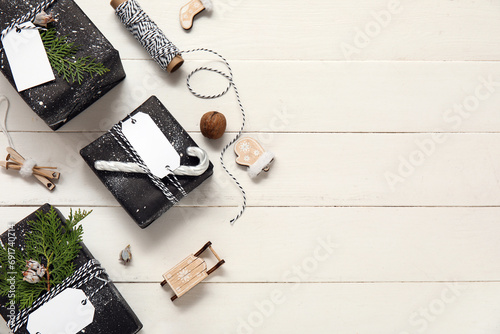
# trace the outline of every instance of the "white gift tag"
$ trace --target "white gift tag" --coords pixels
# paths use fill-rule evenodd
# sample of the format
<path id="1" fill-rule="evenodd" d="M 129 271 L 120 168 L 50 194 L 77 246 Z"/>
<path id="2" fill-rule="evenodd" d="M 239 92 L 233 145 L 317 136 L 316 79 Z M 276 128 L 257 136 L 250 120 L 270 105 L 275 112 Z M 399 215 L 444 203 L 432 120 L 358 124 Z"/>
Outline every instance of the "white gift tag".
<path id="1" fill-rule="evenodd" d="M 168 166 L 172 171 L 180 167 L 180 156 L 172 145 L 155 123 L 151 117 L 147 114 L 139 112 L 123 123 L 122 127 L 122 131 L 125 136 L 152 173 L 154 175 L 160 178 L 163 178 L 170 174 L 166 167 Z"/>
<path id="2" fill-rule="evenodd" d="M 68 288 L 35 311 L 29 315 L 27 329 L 30 334 L 76 334 L 93 322 L 95 309 L 83 291 L 79 289 L 74 289 Z"/>
<path id="3" fill-rule="evenodd" d="M 1 40 L 10 66 L 17 89 L 20 92 L 53 80 L 55 80 L 55 78 L 42 41 L 39 31 L 35 29 L 13 29 Z M 35 27 L 30 21 L 19 25 L 21 27 Z"/>

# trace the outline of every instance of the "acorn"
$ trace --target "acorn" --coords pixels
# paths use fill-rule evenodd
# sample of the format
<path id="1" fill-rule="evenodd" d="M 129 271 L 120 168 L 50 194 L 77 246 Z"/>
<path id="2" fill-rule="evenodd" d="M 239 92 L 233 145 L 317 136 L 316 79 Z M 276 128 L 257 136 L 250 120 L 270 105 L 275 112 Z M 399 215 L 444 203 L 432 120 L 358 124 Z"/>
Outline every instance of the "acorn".
<path id="1" fill-rule="evenodd" d="M 200 124 L 200 128 L 202 135 L 210 139 L 218 139 L 222 137 L 225 132 L 226 128 L 226 119 L 223 114 L 216 111 L 212 111 L 204 114 L 201 119 Z"/>

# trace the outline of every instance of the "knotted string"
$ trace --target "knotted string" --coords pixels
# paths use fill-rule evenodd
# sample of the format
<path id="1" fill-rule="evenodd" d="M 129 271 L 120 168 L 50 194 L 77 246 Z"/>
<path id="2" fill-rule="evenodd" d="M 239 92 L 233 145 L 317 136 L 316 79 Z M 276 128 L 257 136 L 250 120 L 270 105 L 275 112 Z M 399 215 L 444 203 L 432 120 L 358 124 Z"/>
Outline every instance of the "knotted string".
<path id="1" fill-rule="evenodd" d="M 56 0 L 45 0 L 41 2 L 35 7 L 30 11 L 24 15 L 14 20 L 7 28 L 2 31 L 1 36 L 2 40 L 4 38 L 6 34 L 7 34 L 14 29 L 20 24 L 25 23 L 23 22 L 33 21 L 36 17 L 37 14 L 47 10 L 48 7 L 53 4 Z"/>
<path id="2" fill-rule="evenodd" d="M 110 132 L 112 136 L 127 154 L 128 156 L 132 158 L 135 163 L 147 174 L 150 179 L 162 192 L 168 200 L 174 204 L 180 201 L 172 193 L 161 179 L 152 173 L 134 148 L 123 133 L 122 129 L 121 122 L 113 127 Z M 174 174 L 172 173 L 168 174 L 168 178 L 172 183 L 179 191 L 183 196 L 187 196 L 187 194 Z"/>
<path id="3" fill-rule="evenodd" d="M 94 278 L 98 279 L 104 282 L 100 287 L 95 290 L 87 297 L 89 300 L 105 286 L 109 283 L 105 270 L 101 267 L 99 262 L 95 259 L 92 259 L 76 270 L 74 274 L 66 279 L 34 302 L 31 307 L 18 312 L 15 317 L 11 318 L 8 322 L 7 325 L 14 333 L 27 323 L 29 315 L 68 288 L 72 288 L 76 289 L 87 283 Z M 102 274 L 106 275 L 106 279 L 100 278 Z"/>
<path id="4" fill-rule="evenodd" d="M 44 0 L 35 7 L 30 11 L 24 15 L 16 19 L 6 28 L 1 32 L 0 37 L 0 42 L 10 32 L 14 29 L 40 29 L 44 30 L 44 28 L 36 27 L 22 27 L 18 25 L 29 21 L 30 22 L 35 20 L 37 14 L 43 11 L 47 10 L 47 8 L 53 4 L 57 0 Z M 2 67 L 3 65 L 4 55 L 3 44 L 0 49 L 1 61 Z"/>

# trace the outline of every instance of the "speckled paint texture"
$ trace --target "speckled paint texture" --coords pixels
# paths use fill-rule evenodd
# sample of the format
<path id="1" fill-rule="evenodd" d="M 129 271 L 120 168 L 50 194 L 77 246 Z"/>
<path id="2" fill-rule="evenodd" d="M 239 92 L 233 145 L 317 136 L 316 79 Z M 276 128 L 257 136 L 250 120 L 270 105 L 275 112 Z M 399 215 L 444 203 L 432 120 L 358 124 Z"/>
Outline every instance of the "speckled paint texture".
<path id="1" fill-rule="evenodd" d="M 125 76 L 119 54 L 79 7 L 71 0 L 57 0 L 47 11 L 56 15 L 58 22 L 54 26 L 60 36 L 68 36 L 69 42 L 74 42 L 79 49 L 75 57 L 82 57 L 89 56 L 104 64 L 110 71 L 101 76 L 87 77 L 82 84 L 74 83 L 69 83 L 54 73 L 56 80 L 24 91 L 19 94 L 38 116 L 43 119 L 52 130 L 56 130 L 83 111 L 118 84 Z M 0 0 L 0 30 L 5 29 L 10 23 L 28 12 L 39 1 L 31 0 Z M 11 71 L 3 49 L 0 55 L 1 62 L 0 70 L 15 88 Z"/>
<path id="2" fill-rule="evenodd" d="M 110 282 L 95 295 L 91 300 L 95 308 L 94 322 L 84 329 L 84 333 L 99 334 L 134 334 L 140 331 L 142 324 L 117 289 L 114 284 Z M 46 204 L 39 209 L 18 223 L 14 227 L 14 232 L 17 238 L 15 245 L 18 249 L 22 249 L 24 244 L 24 236 L 29 230 L 27 222 L 37 220 L 36 212 L 40 211 L 45 213 L 48 212 L 51 206 Z M 94 257 L 82 242 L 83 248 L 74 262 L 77 269 Z M 80 287 L 88 296 L 103 284 L 101 280 L 94 279 Z M 5 306 L 9 299 L 1 297 L 0 300 L 0 315 L 7 321 L 8 311 Z M 8 232 L 6 232 L 0 236 L 0 238 L 5 246 L 8 241 Z M 29 334 L 25 325 L 15 334 Z M 102 274 L 100 278 L 109 279 L 106 275 Z M 60 218 L 65 220 L 61 213 L 57 211 Z"/>
<path id="3" fill-rule="evenodd" d="M 86 147 L 82 149 L 80 153 L 90 167 L 128 213 L 142 229 L 148 226 L 174 205 L 165 196 L 152 182 L 147 175 L 142 174 L 115 172 L 99 171 L 94 168 L 95 161 L 99 160 L 129 162 L 133 161 L 114 138 L 108 132 Z M 138 112 L 148 113 L 181 156 L 181 165 L 198 166 L 199 160 L 195 157 L 191 157 L 186 154 L 186 149 L 191 146 L 199 147 L 190 136 L 157 98 L 153 96 L 131 114 L 132 116 Z M 192 191 L 213 174 L 213 166 L 211 162 L 209 167 L 205 173 L 199 176 L 176 176 L 187 194 Z M 169 180 L 165 177 L 164 182 L 175 197 L 179 199 L 183 196 L 176 187 L 171 184 Z"/>

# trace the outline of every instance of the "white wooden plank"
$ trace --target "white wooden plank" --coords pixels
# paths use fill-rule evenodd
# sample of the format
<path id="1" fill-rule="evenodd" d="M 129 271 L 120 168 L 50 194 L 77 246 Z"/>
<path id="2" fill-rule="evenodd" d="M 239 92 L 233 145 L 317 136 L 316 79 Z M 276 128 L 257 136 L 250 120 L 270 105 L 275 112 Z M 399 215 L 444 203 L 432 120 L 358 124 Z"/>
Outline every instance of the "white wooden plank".
<path id="1" fill-rule="evenodd" d="M 317 284 L 310 285 L 266 284 L 202 284 L 173 304 L 158 285 L 128 284 L 118 286 L 145 324 L 144 333 L 157 333 L 166 331 L 174 333 L 257 333 L 390 333 L 403 334 L 423 332 L 430 333 L 495 333 L 498 329 L 498 298 L 500 294 L 500 287 L 498 283 L 481 284 L 450 283 L 446 284 Z M 144 298 L 154 302 L 144 304 Z M 271 298 L 278 302 L 272 304 Z"/>
<path id="2" fill-rule="evenodd" d="M 159 284 L 164 273 L 190 254 L 195 252 L 210 240 L 214 248 L 226 263 L 206 280 L 210 282 L 368 282 L 495 281 L 500 277 L 500 266 L 497 260 L 500 250 L 497 240 L 500 229 L 497 219 L 500 208 L 249 208 L 243 219 L 232 227 L 226 219 L 233 211 L 226 208 L 174 208 L 145 230 L 140 230 L 121 208 L 97 208 L 84 222 L 84 241 L 92 253 L 102 264 L 115 282 L 153 282 Z M 1 208 L 2 217 L 0 230 L 6 230 L 9 222 L 17 222 L 34 211 L 35 207 Z M 132 245 L 133 261 L 125 267 L 118 260 L 119 251 L 128 244 Z M 204 256 L 209 268 L 217 262 L 208 251 Z M 70 208 L 60 208 L 67 217 Z"/>
<path id="3" fill-rule="evenodd" d="M 242 169 L 234 165 L 231 151 L 226 159 L 248 190 L 250 208 L 234 227 L 227 222 L 236 212 L 240 197 L 216 161 L 223 142 L 207 142 L 198 133 L 198 121 L 204 111 L 219 110 L 227 115 L 231 132 L 240 126 L 233 95 L 214 101 L 202 101 L 190 96 L 183 81 L 188 70 L 200 64 L 201 55 L 186 56 L 186 65 L 174 75 L 163 74 L 117 19 L 107 2 L 76 1 L 120 51 L 129 78 L 62 130 L 78 133 L 52 133 L 27 107 L 4 78 L 0 78 L 0 91 L 11 99 L 13 107 L 9 125 L 21 153 L 62 167 L 63 176 L 55 193 L 49 193 L 33 181 L 26 181 L 0 170 L 0 230 L 4 230 L 7 223 L 20 220 L 44 202 L 73 207 L 92 206 L 96 210 L 85 223 L 85 243 L 106 268 L 145 325 L 144 333 L 395 333 L 497 333 L 500 289 L 497 241 L 499 204 L 498 113 L 499 96 L 496 85 L 488 98 L 481 78 L 499 80 L 500 5 L 484 0 L 401 2 L 401 9 L 376 36 L 369 37 L 366 46 L 356 46 L 357 31 L 377 22 L 373 15 L 387 9 L 391 2 L 379 0 L 333 1 L 265 1 L 216 0 L 214 13 L 199 15 L 191 32 L 183 32 L 178 23 L 178 9 L 185 3 L 141 0 L 141 4 L 181 49 L 206 46 L 218 50 L 231 61 L 249 116 L 248 131 L 279 157 L 271 172 L 253 183 Z M 140 231 L 79 157 L 76 152 L 153 94 L 158 96 L 201 146 L 207 148 L 216 168 L 214 177 L 147 229 Z M 158 286 L 162 273 L 208 240 L 228 262 L 210 278 L 173 304 L 169 299 L 171 292 Z M 131 242 L 135 261 L 127 268 L 118 263 L 118 251 Z M 196 80 L 196 88 L 214 90 L 225 83 L 202 74 Z M 328 257 L 315 258 L 315 252 L 330 235 L 336 247 Z M 281 291 L 286 302 L 271 307 L 270 316 L 262 307 L 264 300 Z M 406 174 L 392 188 L 386 179 L 387 172 Z M 404 132 L 459 132 L 447 136 L 443 143 L 433 134 Z M 457 104 L 468 104 L 472 110 L 449 112 Z M 349 44 L 359 48 L 350 56 L 341 50 Z M 291 114 L 284 124 L 278 113 Z M 369 132 L 396 132 L 392 134 L 373 134 Z M 0 334 L 8 332 L 0 323 Z M 0 134 L 0 148 L 6 141 Z M 414 160 L 409 166 L 401 160 Z"/>
<path id="4" fill-rule="evenodd" d="M 116 284 L 120 291 L 144 324 L 141 334 L 174 333 L 221 333 L 226 334 L 273 333 L 380 333 L 411 334 L 423 332 L 433 334 L 447 333 L 468 334 L 492 334 L 498 332 L 498 320 L 500 289 L 500 283 L 451 283 L 416 284 L 224 284 L 201 284 L 172 304 L 169 291 L 158 284 Z M 0 333 L 8 333 L 2 323 Z"/>
<path id="5" fill-rule="evenodd" d="M 425 134 L 255 134 L 255 138 L 260 138 L 265 149 L 276 153 L 277 158 L 270 172 L 253 181 L 248 177 L 245 168 L 235 165 L 233 152 L 228 152 L 226 159 L 228 167 L 234 171 L 248 192 L 249 205 L 254 206 L 488 206 L 500 204 L 500 189 L 497 182 L 500 173 L 499 134 Z M 60 133 L 14 133 L 14 139 L 21 153 L 35 158 L 41 163 L 59 166 L 62 176 L 55 192 L 51 193 L 30 179 L 24 181 L 12 171 L 1 170 L 0 179 L 3 189 L 10 189 L 9 195 L 0 198 L 0 205 L 33 205 L 48 201 L 58 205 L 85 205 L 114 206 L 118 204 L 84 162 L 77 152 L 99 134 Z M 193 139 L 206 149 L 216 166 L 214 176 L 183 200 L 179 205 L 212 206 L 238 206 L 241 200 L 239 191 L 217 162 L 219 152 L 222 144 L 229 140 L 230 133 L 218 145 L 195 135 Z M 0 147 L 7 145 L 3 137 L 0 141 Z"/>
<path id="6" fill-rule="evenodd" d="M 497 132 L 500 127 L 500 114 L 496 111 L 500 101 L 500 63 L 493 62 L 305 62 L 297 66 L 292 62 L 238 62 L 232 62 L 235 72 L 235 80 L 239 87 L 247 113 L 247 130 L 259 132 L 427 132 L 439 129 L 445 132 Z M 189 131 L 199 131 L 199 120 L 206 111 L 217 110 L 227 115 L 228 130 L 237 131 L 241 125 L 241 117 L 232 91 L 225 97 L 214 100 L 202 100 L 191 95 L 184 82 L 187 72 L 205 62 L 187 63 L 183 69 L 170 78 L 151 61 L 123 61 L 128 75 L 124 82 L 59 131 L 106 131 L 152 95 L 157 95 L 183 126 Z M 51 131 L 22 100 L 4 77 L 0 79 L 0 90 L 11 99 L 12 107 L 8 124 L 11 131 Z M 191 82 L 197 90 L 211 94 L 223 89 L 227 82 L 209 74 L 201 74 Z"/>
<path id="7" fill-rule="evenodd" d="M 348 58 L 363 60 L 489 60 L 498 58 L 500 41 L 499 4 L 485 0 L 478 1 L 470 0 L 455 2 L 429 0 L 414 2 L 393 0 L 320 1 L 265 1 L 219 0 L 214 2 L 214 10 L 211 14 L 203 13 L 195 19 L 194 26 L 190 32 L 185 32 L 180 26 L 178 17 L 180 8 L 185 2 L 167 2 L 142 0 L 141 5 L 164 31 L 168 38 L 183 50 L 199 47 L 209 47 L 219 51 L 230 59 L 283 59 L 344 60 Z M 93 2 L 78 0 L 77 2 L 120 52 L 124 58 L 145 59 L 148 55 L 120 23 L 107 1 Z M 359 50 L 350 57 L 341 48 L 348 44 Z M 385 19 L 380 13 L 389 9 L 393 12 Z M 366 37 L 360 37 L 360 31 L 368 31 Z M 374 16 L 384 21 L 381 25 Z"/>

